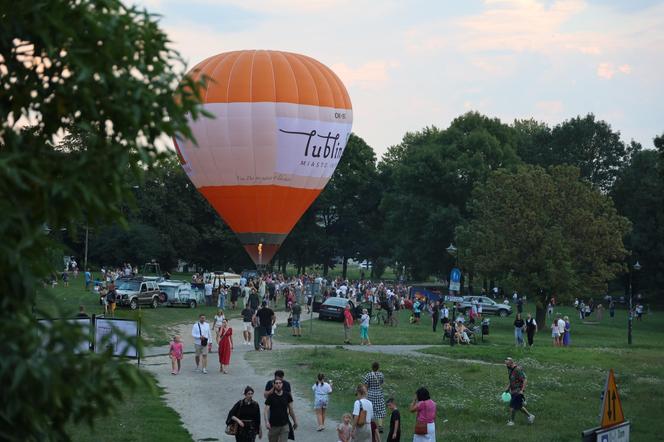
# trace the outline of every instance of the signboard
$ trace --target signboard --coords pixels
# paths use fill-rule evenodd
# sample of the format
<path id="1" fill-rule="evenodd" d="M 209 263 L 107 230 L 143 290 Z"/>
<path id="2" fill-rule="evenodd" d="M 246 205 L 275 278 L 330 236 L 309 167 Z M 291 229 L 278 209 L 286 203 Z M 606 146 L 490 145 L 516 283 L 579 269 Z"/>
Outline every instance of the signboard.
<path id="1" fill-rule="evenodd" d="M 630 422 L 623 422 L 623 423 L 613 427 L 609 428 L 604 428 L 596 431 L 596 442 L 629 442 L 630 438 Z"/>
<path id="2" fill-rule="evenodd" d="M 614 426 L 625 421 L 620 399 L 615 381 L 614 372 L 611 368 L 606 382 L 603 396 L 601 418 L 600 426 L 603 428 Z"/>
<path id="3" fill-rule="evenodd" d="M 453 268 L 450 274 L 449 290 L 452 291 L 456 291 L 456 292 L 460 291 L 461 273 L 460 269 L 456 268 Z"/>
<path id="4" fill-rule="evenodd" d="M 105 318 L 96 318 L 95 323 L 95 351 L 99 353 L 103 352 L 107 348 L 111 347 L 114 356 L 123 356 L 133 358 L 137 358 L 139 354 L 136 344 L 138 336 L 138 322 L 133 320 Z M 130 343 L 126 338 L 136 338 Z"/>
<path id="5" fill-rule="evenodd" d="M 52 320 L 48 319 L 40 319 L 38 322 L 48 328 L 56 321 L 64 321 L 71 325 L 80 327 L 82 333 L 85 337 L 73 348 L 73 352 L 77 354 L 82 354 L 90 351 L 90 340 L 91 320 L 88 318 L 78 318 L 74 319 L 56 319 Z M 44 347 L 48 346 L 48 341 L 46 341 L 46 336 L 42 337 Z"/>

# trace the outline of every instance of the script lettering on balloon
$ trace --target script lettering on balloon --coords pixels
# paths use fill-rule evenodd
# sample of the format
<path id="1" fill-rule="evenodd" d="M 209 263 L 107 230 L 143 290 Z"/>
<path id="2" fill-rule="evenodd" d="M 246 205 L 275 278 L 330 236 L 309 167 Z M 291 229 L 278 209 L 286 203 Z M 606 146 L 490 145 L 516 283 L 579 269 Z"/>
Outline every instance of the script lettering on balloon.
<path id="1" fill-rule="evenodd" d="M 349 137 L 351 125 L 346 122 L 330 121 L 315 121 L 303 119 L 287 118 L 278 118 L 278 149 L 276 169 L 280 173 L 291 173 L 302 176 L 331 177 L 342 155 Z"/>

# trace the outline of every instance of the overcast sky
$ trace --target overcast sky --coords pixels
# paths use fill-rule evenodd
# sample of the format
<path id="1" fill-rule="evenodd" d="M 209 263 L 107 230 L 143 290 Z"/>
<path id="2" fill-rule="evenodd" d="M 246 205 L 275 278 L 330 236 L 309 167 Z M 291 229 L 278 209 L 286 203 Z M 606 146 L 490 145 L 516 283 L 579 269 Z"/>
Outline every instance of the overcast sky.
<path id="1" fill-rule="evenodd" d="M 346 85 L 353 103 L 355 133 L 364 138 L 380 156 L 390 146 L 399 143 L 407 131 L 415 131 L 431 124 L 445 129 L 454 117 L 472 109 L 509 123 L 516 118 L 533 118 L 553 124 L 590 111 L 620 131 L 625 141 L 633 139 L 651 148 L 654 136 L 664 133 L 664 1 L 638 0 L 437 0 L 145 0 L 135 2 L 162 16 L 161 24 L 190 66 L 216 53 L 245 49 L 272 49 L 307 54 L 332 68 Z"/>

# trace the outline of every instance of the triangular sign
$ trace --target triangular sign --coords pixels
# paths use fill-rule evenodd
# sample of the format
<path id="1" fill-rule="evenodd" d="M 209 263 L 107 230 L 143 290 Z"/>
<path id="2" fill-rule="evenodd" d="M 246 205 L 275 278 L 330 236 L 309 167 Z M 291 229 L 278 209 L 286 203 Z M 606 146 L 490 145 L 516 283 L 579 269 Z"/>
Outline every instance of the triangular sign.
<path id="1" fill-rule="evenodd" d="M 610 370 L 605 386 L 602 405 L 602 410 L 600 426 L 603 428 L 610 427 L 621 423 L 625 421 L 621 403 L 616 384 L 613 369 Z"/>

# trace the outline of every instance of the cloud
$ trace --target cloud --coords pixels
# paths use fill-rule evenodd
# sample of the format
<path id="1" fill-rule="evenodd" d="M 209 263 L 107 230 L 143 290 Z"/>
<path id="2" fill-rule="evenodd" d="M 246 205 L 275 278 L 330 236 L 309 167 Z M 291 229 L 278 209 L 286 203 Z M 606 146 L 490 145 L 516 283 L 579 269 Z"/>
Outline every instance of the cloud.
<path id="1" fill-rule="evenodd" d="M 389 74 L 389 70 L 399 67 L 399 63 L 394 61 L 380 60 L 373 60 L 365 63 L 355 68 L 349 66 L 344 63 L 340 63 L 332 64 L 330 67 L 340 78 L 344 84 L 348 87 L 356 86 L 365 89 L 379 89 L 383 87 L 388 83 L 390 78 Z"/>
<path id="2" fill-rule="evenodd" d="M 616 67 L 613 63 L 603 62 L 598 65 L 596 72 L 598 77 L 608 80 L 612 79 L 616 74 L 620 74 L 629 75 L 632 70 L 631 66 L 628 64 L 624 64 Z"/>

